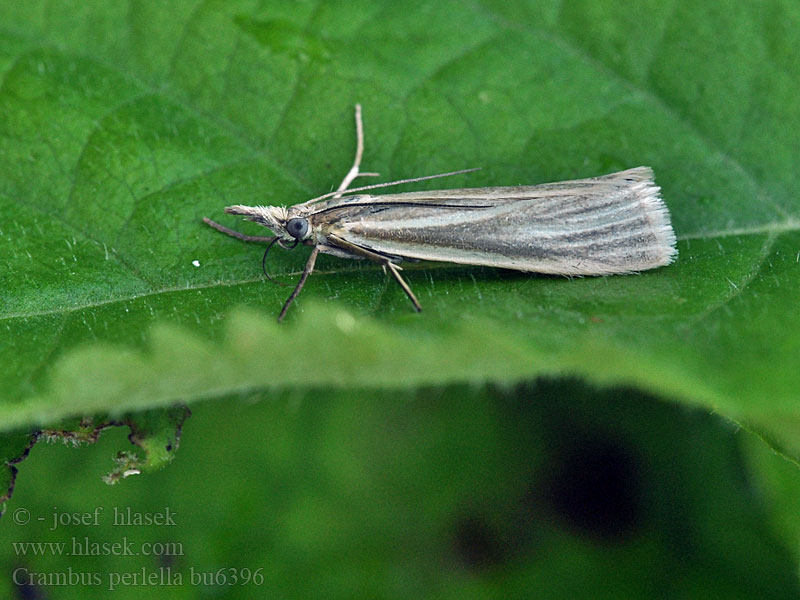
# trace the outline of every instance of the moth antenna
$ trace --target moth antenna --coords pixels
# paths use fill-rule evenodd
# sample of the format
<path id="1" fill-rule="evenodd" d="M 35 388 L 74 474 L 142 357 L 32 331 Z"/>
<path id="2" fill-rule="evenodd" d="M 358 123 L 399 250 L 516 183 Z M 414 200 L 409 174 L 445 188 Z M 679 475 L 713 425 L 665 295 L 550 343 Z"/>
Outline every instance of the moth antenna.
<path id="1" fill-rule="evenodd" d="M 308 204 L 338 195 L 348 196 L 355 192 L 387 187 L 416 182 L 446 177 L 473 172 L 481 169 L 481 167 L 473 168 L 438 174 L 413 178 L 398 180 L 391 182 L 376 184 L 348 189 L 344 193 L 337 191 L 330 192 L 307 201 L 305 204 Z"/>

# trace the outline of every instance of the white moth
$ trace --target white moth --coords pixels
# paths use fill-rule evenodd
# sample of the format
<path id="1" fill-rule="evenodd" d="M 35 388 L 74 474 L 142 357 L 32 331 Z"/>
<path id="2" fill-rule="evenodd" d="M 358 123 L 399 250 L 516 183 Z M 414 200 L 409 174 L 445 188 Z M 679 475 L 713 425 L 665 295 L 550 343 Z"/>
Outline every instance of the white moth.
<path id="1" fill-rule="evenodd" d="M 487 266 L 568 276 L 626 274 L 669 265 L 677 256 L 676 239 L 670 223 L 670 217 L 649 167 L 640 167 L 599 177 L 530 186 L 473 188 L 376 195 L 357 193 L 377 188 L 463 173 L 474 169 L 348 189 L 355 177 L 377 174 L 359 172 L 364 147 L 360 105 L 356 106 L 357 151 L 354 164 L 336 191 L 293 206 L 228 206 L 224 212 L 241 215 L 270 229 L 276 236 L 247 236 L 204 218 L 205 222 L 216 229 L 244 241 L 266 242 L 292 248 L 301 243 L 314 247 L 299 281 L 277 318 L 281 321 L 313 269 L 319 252 L 347 258 L 372 260 L 382 265 L 398 281 L 418 312 L 421 305 L 400 273 L 402 260 L 422 260 Z"/>

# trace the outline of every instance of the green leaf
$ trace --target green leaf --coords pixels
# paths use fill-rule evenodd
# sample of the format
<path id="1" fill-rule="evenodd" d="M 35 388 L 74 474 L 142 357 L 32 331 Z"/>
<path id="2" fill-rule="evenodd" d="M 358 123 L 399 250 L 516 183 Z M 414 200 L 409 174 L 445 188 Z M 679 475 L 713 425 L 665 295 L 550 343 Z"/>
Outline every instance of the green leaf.
<path id="1" fill-rule="evenodd" d="M 744 464 L 743 449 L 750 436 L 717 417 L 621 389 L 602 391 L 562 379 L 502 390 L 468 385 L 357 395 L 350 390 L 281 394 L 259 403 L 248 397 L 196 404 L 177 460 L 166 470 L 105 487 L 97 476 L 125 436 L 113 429 L 93 446 L 74 451 L 61 445 L 37 445 L 26 462 L 16 494 L 0 524 L 0 597 L 13 598 L 53 589 L 52 584 L 15 588 L 13 573 L 22 566 L 17 582 L 32 574 L 97 573 L 102 584 L 58 586 L 58 600 L 108 599 L 111 577 L 139 575 L 116 586 L 112 599 L 171 598 L 399 599 L 568 598 L 572 600 L 695 598 L 720 600 L 795 599 L 798 595 L 796 540 L 782 538 L 769 523 L 763 491 Z M 133 554 L 33 554 L 40 543 L 73 546 L 73 542 L 99 544 L 132 543 Z M 222 570 L 262 569 L 263 583 L 223 586 L 206 576 Z M 114 519 L 119 514 L 164 515 L 168 510 L 176 525 L 121 526 Z M 144 586 L 141 577 L 157 577 L 165 570 L 183 577 L 183 586 Z M 780 469 L 783 459 L 764 452 L 764 464 L 798 483 L 797 469 Z M 178 549 L 159 557 L 139 550 L 163 543 Z"/>
<path id="2" fill-rule="evenodd" d="M 128 476 L 157 470 L 172 462 L 179 446 L 182 425 L 191 412 L 184 406 L 177 406 L 169 409 L 159 409 L 126 415 L 118 419 L 86 418 L 66 420 L 54 427 L 30 433 L 22 431 L 0 435 L 0 516 L 2 516 L 5 502 L 13 493 L 17 472 L 15 465 L 27 458 L 34 445 L 41 440 L 52 442 L 59 440 L 74 446 L 96 443 L 103 431 L 109 428 L 126 426 L 131 431 L 127 439 L 136 447 L 132 450 L 119 451 L 115 457 L 113 470 L 103 478 L 106 483 L 113 484 Z"/>
<path id="3" fill-rule="evenodd" d="M 800 383 L 800 174 L 795 167 L 800 138 L 800 63 L 800 7 L 776 0 L 766 9 L 725 0 L 696 4 L 590 2 L 362 3 L 332 4 L 148 2 L 0 3 L 0 323 L 0 428 L 46 425 L 68 416 L 163 406 L 247 390 L 324 387 L 397 387 L 463 381 L 516 381 L 544 374 L 571 373 L 599 383 L 624 383 L 710 409 L 762 432 L 792 456 L 800 453 L 797 394 Z M 374 266 L 324 256 L 283 327 L 272 323 L 289 289 L 264 282 L 259 270 L 263 247 L 243 245 L 202 225 L 204 215 L 254 234 L 258 227 L 221 215 L 226 204 L 297 203 L 331 189 L 349 168 L 354 147 L 352 113 L 356 101 L 364 105 L 367 168 L 388 180 L 475 166 L 484 170 L 449 180 L 451 186 L 515 185 L 589 176 L 644 164 L 653 166 L 672 215 L 681 253 L 676 265 L 635 276 L 569 279 L 446 265 L 411 266 L 405 273 L 426 310 L 414 315 L 403 293 Z M 269 272 L 287 284 L 294 282 L 308 252 L 272 251 Z"/>
<path id="4" fill-rule="evenodd" d="M 5 503 L 13 494 L 17 473 L 17 469 L 15 465 L 26 458 L 30 450 L 36 441 L 36 436 L 25 432 L 16 432 L 12 433 L 6 433 L 0 436 L 0 517 L 5 509 Z"/>
<path id="5" fill-rule="evenodd" d="M 132 450 L 118 452 L 115 461 L 115 468 L 103 479 L 111 485 L 128 476 L 158 470 L 172 462 L 179 447 L 183 422 L 192 414 L 186 406 L 177 406 L 166 410 L 157 410 L 145 411 L 132 415 L 128 415 L 120 421 L 110 423 L 117 426 L 126 426 L 131 430 L 128 439 L 136 447 Z"/>

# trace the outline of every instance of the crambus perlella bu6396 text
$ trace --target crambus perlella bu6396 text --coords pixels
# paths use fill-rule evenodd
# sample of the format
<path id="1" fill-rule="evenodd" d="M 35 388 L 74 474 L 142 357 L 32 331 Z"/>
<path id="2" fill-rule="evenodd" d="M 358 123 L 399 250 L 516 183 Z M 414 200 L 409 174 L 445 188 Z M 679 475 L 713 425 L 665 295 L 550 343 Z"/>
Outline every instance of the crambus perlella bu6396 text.
<path id="1" fill-rule="evenodd" d="M 215 229 L 241 240 L 292 248 L 300 244 L 313 247 L 299 281 L 277 317 L 281 321 L 313 270 L 318 253 L 377 262 L 398 282 L 418 312 L 421 304 L 400 273 L 403 260 L 438 261 L 469 265 L 480 265 L 540 273 L 582 276 L 634 273 L 667 265 L 677 257 L 676 241 L 667 210 L 649 167 L 640 167 L 592 178 L 529 186 L 470 188 L 375 195 L 362 193 L 372 189 L 465 173 L 472 169 L 348 189 L 355 177 L 377 174 L 359 172 L 364 144 L 360 105 L 356 106 L 357 149 L 353 166 L 335 191 L 294 206 L 228 206 L 224 212 L 243 216 L 270 229 L 275 236 L 247 236 L 207 219 L 203 220 Z"/>

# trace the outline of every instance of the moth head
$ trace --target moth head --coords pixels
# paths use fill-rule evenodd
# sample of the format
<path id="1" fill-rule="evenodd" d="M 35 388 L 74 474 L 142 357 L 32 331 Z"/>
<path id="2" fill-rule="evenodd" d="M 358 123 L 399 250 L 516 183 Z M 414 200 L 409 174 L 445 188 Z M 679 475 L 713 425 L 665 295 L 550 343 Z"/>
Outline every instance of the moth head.
<path id="1" fill-rule="evenodd" d="M 308 220 L 304 217 L 290 216 L 288 210 L 281 206 L 250 206 L 237 205 L 225 207 L 225 213 L 243 215 L 249 220 L 256 222 L 268 228 L 281 240 L 287 242 L 301 241 L 307 237 L 310 228 Z"/>

